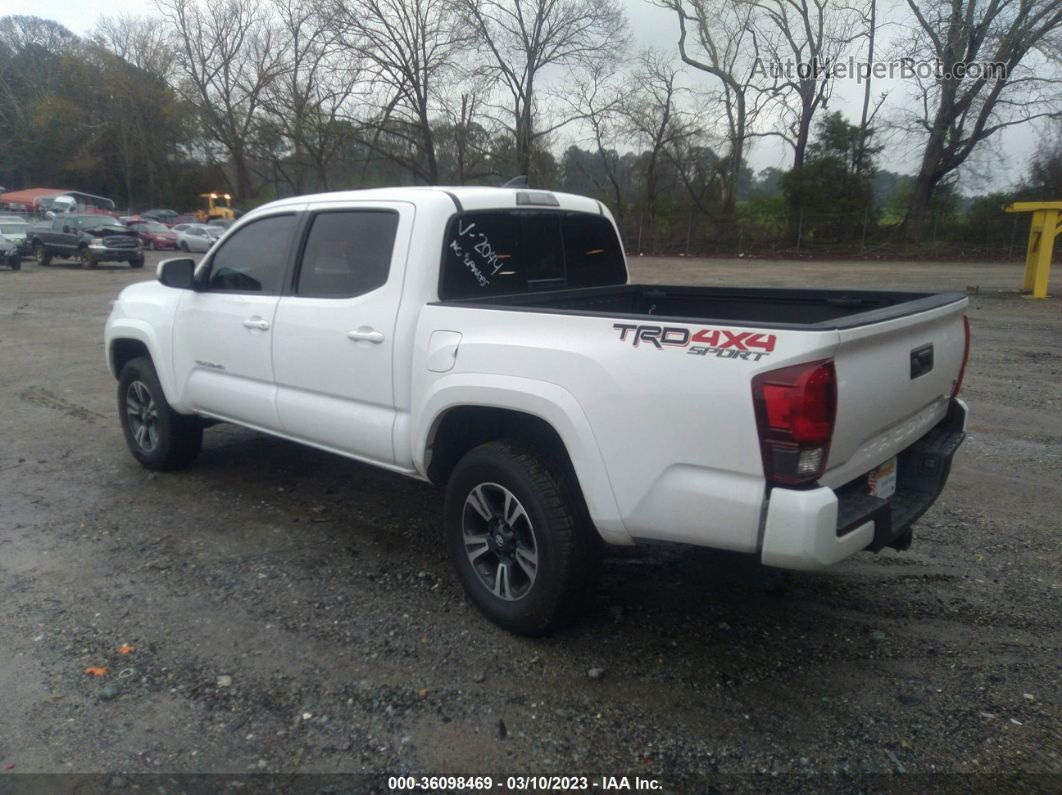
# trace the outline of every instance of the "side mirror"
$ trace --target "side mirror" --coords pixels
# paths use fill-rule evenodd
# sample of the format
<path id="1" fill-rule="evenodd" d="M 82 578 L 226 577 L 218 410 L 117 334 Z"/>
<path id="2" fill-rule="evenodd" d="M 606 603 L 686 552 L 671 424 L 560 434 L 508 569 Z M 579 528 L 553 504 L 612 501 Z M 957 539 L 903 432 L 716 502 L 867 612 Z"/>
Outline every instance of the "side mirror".
<path id="1" fill-rule="evenodd" d="M 196 263 L 192 258 L 178 258 L 161 261 L 158 267 L 157 274 L 158 281 L 166 286 L 178 289 L 194 289 L 194 275 Z"/>

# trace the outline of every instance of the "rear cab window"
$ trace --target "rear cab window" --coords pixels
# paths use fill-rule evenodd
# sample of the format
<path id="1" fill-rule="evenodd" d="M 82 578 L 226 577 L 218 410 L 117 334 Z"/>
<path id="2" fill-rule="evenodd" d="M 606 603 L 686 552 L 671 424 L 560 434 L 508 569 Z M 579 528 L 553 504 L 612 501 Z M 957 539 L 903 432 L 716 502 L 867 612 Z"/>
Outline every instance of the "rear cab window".
<path id="1" fill-rule="evenodd" d="M 624 284 L 627 277 L 623 254 L 613 226 L 605 216 L 565 211 L 512 209 L 465 212 L 450 219 L 445 239 L 439 289 L 441 300 L 485 298 L 524 292 L 580 288 Z"/>

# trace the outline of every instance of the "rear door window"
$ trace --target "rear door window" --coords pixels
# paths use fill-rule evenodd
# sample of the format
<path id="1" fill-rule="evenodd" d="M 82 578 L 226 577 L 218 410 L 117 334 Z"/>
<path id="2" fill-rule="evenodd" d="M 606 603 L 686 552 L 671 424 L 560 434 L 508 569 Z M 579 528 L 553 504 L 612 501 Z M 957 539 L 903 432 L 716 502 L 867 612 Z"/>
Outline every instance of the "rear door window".
<path id="1" fill-rule="evenodd" d="M 612 224 L 601 215 L 532 210 L 494 210 L 461 214 L 451 219 L 445 240 L 440 285 L 440 299 L 485 297 L 531 291 L 621 284 L 626 281 L 626 271 L 622 252 Z"/>
<path id="2" fill-rule="evenodd" d="M 296 290 L 298 296 L 333 298 L 348 298 L 364 294 L 384 285 L 388 278 L 399 217 L 397 212 L 376 210 L 323 211 L 314 217 L 302 256 Z"/>

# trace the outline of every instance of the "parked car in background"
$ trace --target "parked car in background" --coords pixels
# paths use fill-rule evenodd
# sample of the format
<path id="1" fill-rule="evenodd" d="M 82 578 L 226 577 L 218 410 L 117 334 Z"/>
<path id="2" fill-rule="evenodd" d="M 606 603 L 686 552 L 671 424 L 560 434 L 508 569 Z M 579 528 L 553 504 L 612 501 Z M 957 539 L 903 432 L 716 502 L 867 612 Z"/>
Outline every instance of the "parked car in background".
<path id="1" fill-rule="evenodd" d="M 168 209 L 150 209 L 139 214 L 146 219 L 151 219 L 169 226 L 176 224 L 179 220 L 179 214 L 175 211 Z"/>
<path id="2" fill-rule="evenodd" d="M 0 216 L 0 234 L 15 244 L 21 257 L 30 255 L 32 250 L 28 236 L 29 224 L 25 219 L 15 216 Z"/>
<path id="3" fill-rule="evenodd" d="M 186 252 L 206 252 L 221 235 L 225 231 L 217 228 L 211 230 L 207 225 L 199 224 L 186 224 L 184 228 L 177 232 L 177 247 Z"/>
<path id="4" fill-rule="evenodd" d="M 140 236 L 143 246 L 149 250 L 168 250 L 177 248 L 177 234 L 164 224 L 156 221 L 143 220 L 129 223 L 129 227 L 137 232 Z"/>
<path id="5" fill-rule="evenodd" d="M 17 244 L 0 233 L 0 259 L 2 259 L 3 264 L 15 271 L 21 270 L 21 256 Z"/>
<path id="6" fill-rule="evenodd" d="M 47 266 L 53 257 L 78 258 L 83 268 L 95 268 L 100 261 L 126 261 L 133 268 L 143 268 L 145 261 L 138 234 L 110 216 L 86 214 L 82 215 L 60 215 L 45 223 L 30 228 L 29 233 L 37 265 Z"/>

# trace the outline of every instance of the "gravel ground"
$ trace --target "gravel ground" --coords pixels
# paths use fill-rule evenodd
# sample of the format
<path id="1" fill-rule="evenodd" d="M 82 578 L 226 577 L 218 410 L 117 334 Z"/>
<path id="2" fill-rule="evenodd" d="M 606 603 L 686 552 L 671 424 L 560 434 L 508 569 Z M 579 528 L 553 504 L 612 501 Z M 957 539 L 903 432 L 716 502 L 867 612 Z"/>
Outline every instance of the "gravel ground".
<path id="1" fill-rule="evenodd" d="M 134 773 L 313 773 L 554 775 L 621 775 L 656 779 L 665 790 L 850 788 L 939 787 L 1056 791 L 1062 788 L 1059 537 L 1062 508 L 1062 300 L 1029 301 L 1019 298 L 1020 266 L 940 263 L 827 263 L 638 258 L 633 264 L 638 281 L 971 289 L 972 354 L 964 393 L 972 412 L 971 430 L 941 501 L 919 522 L 911 551 L 861 555 L 824 574 L 781 574 L 732 556 L 695 550 L 635 549 L 608 556 L 597 598 L 580 624 L 545 640 L 515 638 L 490 625 L 464 600 L 439 543 L 441 495 L 426 485 L 236 427 L 208 430 L 203 454 L 187 472 L 155 475 L 140 468 L 124 448 L 101 337 L 109 302 L 125 284 L 153 275 L 113 266 L 87 272 L 61 264 L 0 275 L 0 777 L 29 772 Z"/>

